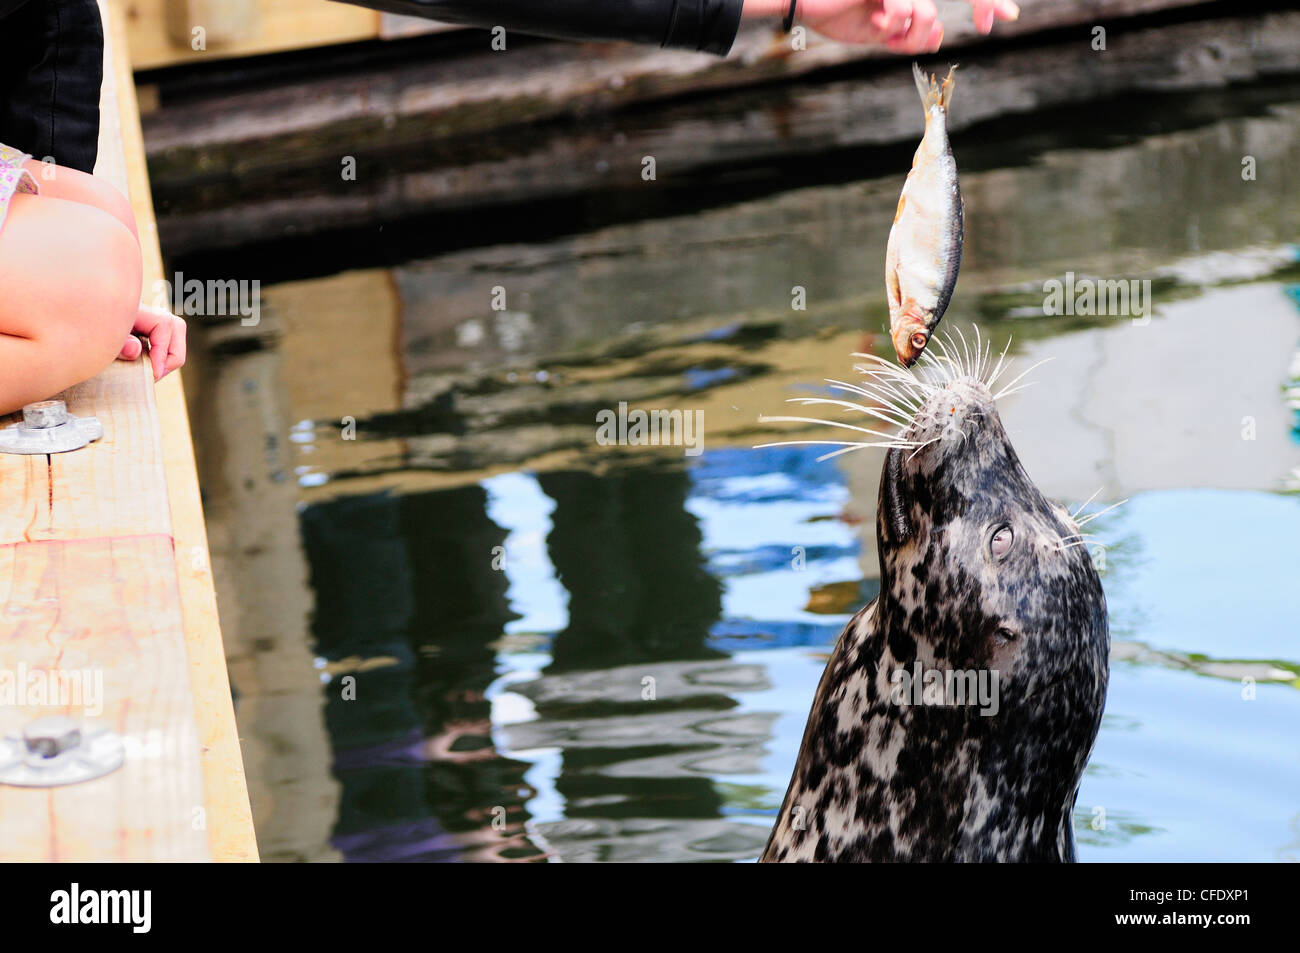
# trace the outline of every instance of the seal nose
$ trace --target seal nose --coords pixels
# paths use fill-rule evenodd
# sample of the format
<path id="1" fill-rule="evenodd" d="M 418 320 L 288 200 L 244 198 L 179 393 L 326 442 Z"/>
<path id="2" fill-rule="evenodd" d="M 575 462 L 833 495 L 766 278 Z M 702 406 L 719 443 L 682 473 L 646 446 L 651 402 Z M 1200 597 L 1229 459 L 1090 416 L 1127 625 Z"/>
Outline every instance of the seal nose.
<path id="1" fill-rule="evenodd" d="M 935 441 L 942 451 L 948 451 L 964 446 L 973 439 L 983 423 L 993 413 L 991 399 L 986 387 L 979 380 L 963 378 L 949 382 L 932 396 L 927 407 L 927 420 L 922 439 Z"/>

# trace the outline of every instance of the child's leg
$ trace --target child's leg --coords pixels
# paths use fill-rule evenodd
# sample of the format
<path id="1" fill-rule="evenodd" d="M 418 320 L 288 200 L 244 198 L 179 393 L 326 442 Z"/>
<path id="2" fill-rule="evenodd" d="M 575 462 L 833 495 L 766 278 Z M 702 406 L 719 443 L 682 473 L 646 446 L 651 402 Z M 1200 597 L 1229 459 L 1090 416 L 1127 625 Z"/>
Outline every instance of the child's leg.
<path id="1" fill-rule="evenodd" d="M 16 411 L 28 402 L 45 399 L 98 373 L 117 356 L 137 316 L 142 275 L 140 249 L 132 232 L 113 215 L 96 207 L 45 195 L 16 194 L 12 199 L 0 233 L 0 396 L 0 414 Z"/>
<path id="2" fill-rule="evenodd" d="M 102 179 L 73 169 L 46 163 L 36 159 L 27 159 L 23 165 L 37 183 L 42 196 L 87 204 L 106 211 L 120 221 L 135 235 L 137 226 L 128 200 L 114 187 Z"/>

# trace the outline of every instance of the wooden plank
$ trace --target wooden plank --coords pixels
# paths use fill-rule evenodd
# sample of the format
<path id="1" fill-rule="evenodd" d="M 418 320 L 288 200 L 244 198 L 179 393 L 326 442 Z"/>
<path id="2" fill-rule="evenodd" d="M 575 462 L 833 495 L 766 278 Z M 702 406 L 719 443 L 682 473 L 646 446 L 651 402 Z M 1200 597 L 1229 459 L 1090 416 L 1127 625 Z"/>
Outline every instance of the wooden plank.
<path id="1" fill-rule="evenodd" d="M 82 676 L 83 705 L 18 704 L 0 706 L 0 731 L 17 734 L 28 719 L 58 712 L 84 717 L 85 724 L 109 727 L 128 740 L 126 763 L 105 778 L 61 788 L 25 789 L 0 786 L 0 816 L 5 819 L 1 852 L 5 861 L 163 861 L 204 859 L 209 855 L 201 812 L 205 803 L 184 647 L 178 644 L 178 598 L 174 574 L 159 570 L 171 564 L 171 539 L 164 534 L 109 539 L 20 543 L 0 547 L 0 604 L 5 606 L 0 648 L 6 672 L 16 673 L 50 673 Z M 22 831 L 35 818 L 33 833 Z"/>
<path id="2" fill-rule="evenodd" d="M 0 526 L 0 672 L 12 687 L 29 685 L 29 673 L 72 679 L 84 696 L 20 697 L 0 707 L 0 731 L 12 735 L 36 715 L 64 712 L 124 735 L 127 759 L 120 770 L 91 782 L 55 789 L 0 788 L 0 857 L 6 860 L 155 861 L 256 858 L 210 576 L 179 380 L 156 390 L 146 361 L 115 363 L 96 377 L 62 394 L 74 413 L 100 417 L 105 438 L 73 454 L 25 457 L 0 455 L 0 487 L 6 495 Z M 139 222 L 147 284 L 162 274 L 121 18 L 101 0 L 106 30 L 99 173 L 131 195 Z"/>
<path id="3" fill-rule="evenodd" d="M 439 23 L 422 17 L 400 15 L 387 13 L 380 13 L 379 34 L 382 39 L 397 39 L 437 32 L 459 29 L 456 25 Z"/>
<path id="4" fill-rule="evenodd" d="M 177 372 L 150 388 L 156 399 L 155 425 L 159 434 L 179 593 L 199 735 L 202 745 L 202 767 L 207 793 L 209 844 L 213 859 L 221 861 L 257 861 L 258 855 L 221 633 L 206 532 L 181 373 Z M 121 151 L 130 177 L 126 190 L 131 200 L 144 253 L 144 287 L 149 287 L 164 275 L 129 59 L 122 54 L 112 59 Z M 115 2 L 106 11 L 106 38 L 117 50 L 126 50 L 125 20 Z M 138 364 L 148 378 L 147 363 Z"/>
<path id="5" fill-rule="evenodd" d="M 48 524 L 49 500 L 48 458 L 42 454 L 21 456 L 0 454 L 0 492 L 5 503 L 0 509 L 0 544 L 17 542 L 27 540 L 32 532 L 39 532 L 39 527 Z M 0 416 L 0 427 L 6 427 L 21 420 L 21 414 Z"/>
<path id="6" fill-rule="evenodd" d="M 60 710 L 77 716 L 89 727 L 105 726 L 121 733 L 127 744 L 127 763 L 107 777 L 68 788 L 35 790 L 0 786 L 0 815 L 20 823 L 37 813 L 49 819 L 43 840 L 22 837 L 0 844 L 5 860 L 205 860 L 210 857 L 204 805 L 203 776 L 179 600 L 170 518 L 167 511 L 153 383 L 145 361 L 115 363 L 96 377 L 61 395 L 75 414 L 98 416 L 105 425 L 105 438 L 76 453 L 26 459 L 24 490 L 33 497 L 37 519 L 18 541 L 0 550 L 1 601 L 5 623 L 0 635 L 0 669 L 21 682 L 24 669 L 63 675 L 82 673 L 102 687 L 102 697 L 79 703 L 9 705 L 0 710 L 0 731 L 16 734 L 28 719 Z M 131 161 L 121 151 L 122 116 L 118 113 L 121 74 L 114 71 L 115 38 L 108 29 L 105 47 L 106 79 L 101 94 L 100 174 L 122 187 Z"/>
<path id="7" fill-rule="evenodd" d="M 74 413 L 93 413 L 101 422 L 105 431 L 94 453 L 55 454 L 49 457 L 50 490 L 45 514 L 27 533 L 27 539 L 97 538 L 171 532 L 171 521 L 167 508 L 159 504 L 167 495 L 156 406 L 137 397 L 153 384 L 144 361 L 116 367 L 66 391 L 62 396 Z"/>
<path id="8" fill-rule="evenodd" d="M 202 23 L 169 23 L 168 5 L 177 0 L 126 0 L 125 11 L 131 62 L 139 70 L 182 63 L 251 55 L 315 46 L 372 39 L 381 36 L 380 15 L 374 11 L 353 5 L 322 0 L 258 0 L 256 17 L 246 33 L 236 32 L 224 43 L 219 36 L 212 37 L 205 50 L 193 50 L 192 43 L 181 39 Z M 194 16 L 186 10 L 184 16 Z M 194 9 L 201 12 L 202 4 Z"/>

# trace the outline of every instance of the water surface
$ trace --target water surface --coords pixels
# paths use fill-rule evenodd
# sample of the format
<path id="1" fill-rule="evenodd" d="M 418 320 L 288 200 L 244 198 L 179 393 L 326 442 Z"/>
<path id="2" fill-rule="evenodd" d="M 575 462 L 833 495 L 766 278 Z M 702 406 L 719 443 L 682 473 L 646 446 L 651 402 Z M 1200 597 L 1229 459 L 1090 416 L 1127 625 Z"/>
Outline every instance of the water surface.
<path id="1" fill-rule="evenodd" d="M 840 628 L 879 588 L 873 527 L 881 454 L 871 450 L 819 462 L 816 447 L 752 448 L 767 439 L 832 437 L 824 428 L 758 424 L 758 416 L 852 374 L 852 351 L 888 352 L 880 265 L 900 181 L 898 176 L 780 191 L 687 216 L 651 217 L 540 242 L 503 243 L 267 289 L 267 319 L 252 342 L 212 332 L 196 415 L 222 610 L 261 849 L 266 859 L 422 860 L 745 861 L 757 857 L 784 793 L 816 682 Z M 1037 128 L 994 148 L 970 130 L 968 148 L 1024 159 L 966 174 L 967 256 L 946 325 L 1004 344 L 1022 369 L 1046 357 L 1033 388 L 1005 399 L 1000 411 L 1027 469 L 1047 495 L 1093 510 L 1128 499 L 1092 524 L 1111 616 L 1112 670 L 1105 720 L 1079 796 L 1076 824 L 1082 860 L 1300 860 L 1300 365 L 1295 222 L 1300 221 L 1300 101 L 1281 94 L 1241 116 L 1191 103 L 1196 121 L 1136 138 Z M 1125 315 L 1044 317 L 1042 282 L 1065 273 L 1151 280 L 1157 301 L 1148 321 Z M 598 446 L 595 414 L 620 404 L 704 413 L 704 451 Z M 1259 157 L 1259 180 L 1239 178 L 1244 153 Z M 791 308 L 795 285 L 804 289 L 807 309 Z"/>

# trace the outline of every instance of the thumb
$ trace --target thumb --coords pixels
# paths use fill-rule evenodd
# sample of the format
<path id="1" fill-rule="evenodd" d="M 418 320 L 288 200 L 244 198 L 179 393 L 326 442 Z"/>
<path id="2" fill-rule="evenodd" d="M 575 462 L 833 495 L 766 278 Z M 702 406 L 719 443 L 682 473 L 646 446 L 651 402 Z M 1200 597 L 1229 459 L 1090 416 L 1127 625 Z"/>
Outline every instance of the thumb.
<path id="1" fill-rule="evenodd" d="M 142 341 L 134 335 L 129 335 L 126 340 L 119 354 L 117 359 L 127 361 L 133 361 L 137 359 L 141 356 L 143 349 Z"/>

